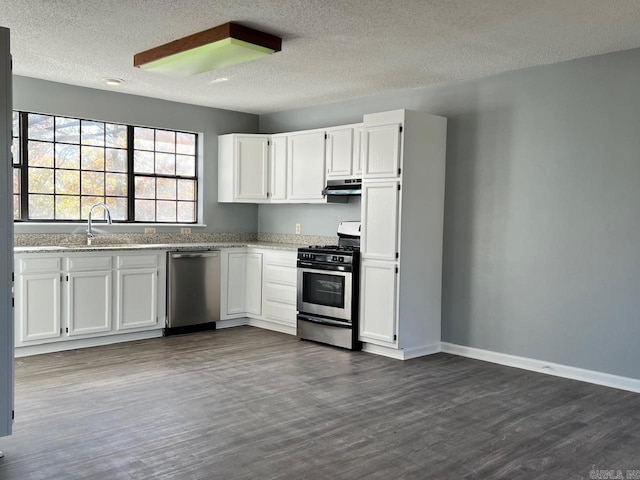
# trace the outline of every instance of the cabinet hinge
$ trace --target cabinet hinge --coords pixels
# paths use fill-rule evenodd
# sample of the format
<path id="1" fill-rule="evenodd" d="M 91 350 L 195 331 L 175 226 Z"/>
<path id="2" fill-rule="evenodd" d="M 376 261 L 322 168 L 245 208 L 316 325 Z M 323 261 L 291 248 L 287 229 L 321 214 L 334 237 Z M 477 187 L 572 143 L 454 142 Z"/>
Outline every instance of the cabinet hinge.
<path id="1" fill-rule="evenodd" d="M 60 328 L 60 334 L 62 335 L 63 332 L 63 328 Z"/>
<path id="2" fill-rule="evenodd" d="M 401 190 L 401 186 L 402 185 L 398 184 L 397 189 L 399 192 Z"/>
<path id="3" fill-rule="evenodd" d="M 12 282 L 15 282 L 15 277 L 14 272 L 12 272 L 12 276 L 11 279 L 12 277 Z"/>
<path id="4" fill-rule="evenodd" d="M 326 141 L 328 138 L 328 134 L 325 133 L 324 137 Z"/>
<path id="5" fill-rule="evenodd" d="M 397 339 L 397 335 L 394 334 L 394 336 L 393 340 L 396 341 Z"/>
<path id="6" fill-rule="evenodd" d="M 268 192 L 267 191 L 266 197 L 269 198 L 270 197 L 270 193 Z"/>
<path id="7" fill-rule="evenodd" d="M 14 420 L 15 420 L 15 410 L 12 410 L 12 412 L 11 419 Z"/>
<path id="8" fill-rule="evenodd" d="M 67 333 L 69 333 L 69 330 L 67 326 L 65 329 L 66 334 Z"/>
<path id="9" fill-rule="evenodd" d="M 67 274 L 66 279 L 67 283 L 69 281 L 69 277 Z"/>
<path id="10" fill-rule="evenodd" d="M 402 133 L 403 131 L 403 127 L 401 124 L 399 127 L 399 132 Z"/>
<path id="11" fill-rule="evenodd" d="M 399 252 L 396 252 L 395 254 L 395 258 L 398 259 L 399 257 Z"/>
<path id="12" fill-rule="evenodd" d="M 15 300 L 16 299 L 12 298 L 12 306 L 14 309 L 15 305 Z"/>
<path id="13" fill-rule="evenodd" d="M 395 272 L 396 274 L 399 273 L 399 270 L 397 266 L 395 268 Z"/>
<path id="14" fill-rule="evenodd" d="M 398 175 L 402 174 L 401 173 L 401 168 L 398 168 Z"/>
<path id="15" fill-rule="evenodd" d="M 267 145 L 270 146 L 271 145 L 271 141 L 269 140 L 268 139 Z"/>

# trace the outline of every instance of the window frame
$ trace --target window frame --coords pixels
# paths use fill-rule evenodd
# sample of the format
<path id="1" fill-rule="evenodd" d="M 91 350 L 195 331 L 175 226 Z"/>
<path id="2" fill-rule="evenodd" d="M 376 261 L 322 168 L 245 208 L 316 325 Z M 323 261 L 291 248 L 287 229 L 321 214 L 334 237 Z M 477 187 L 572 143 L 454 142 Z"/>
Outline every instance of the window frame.
<path id="1" fill-rule="evenodd" d="M 18 110 L 13 110 L 19 114 L 19 155 L 18 162 L 12 164 L 12 171 L 19 168 L 20 174 L 20 211 L 21 217 L 13 219 L 15 223 L 25 225 L 38 223 L 51 224 L 85 224 L 87 219 L 39 219 L 29 218 L 29 163 L 28 115 L 46 115 L 54 118 L 61 117 L 78 120 L 82 126 L 82 121 L 119 125 L 126 127 L 127 135 L 126 158 L 127 170 L 127 187 L 126 196 L 115 196 L 127 199 L 127 220 L 113 220 L 113 224 L 132 225 L 152 224 L 157 225 L 199 225 L 201 211 L 200 200 L 201 176 L 200 133 L 183 130 L 176 130 L 158 127 L 134 125 L 117 122 L 84 118 L 67 115 Z M 157 131 L 168 131 L 180 134 L 194 135 L 194 154 L 188 156 L 193 156 L 194 162 L 194 176 L 189 176 L 152 173 L 135 173 L 134 168 L 134 128 L 146 128 L 154 130 L 154 139 Z M 155 196 L 153 200 L 156 204 L 156 220 L 135 220 L 135 203 L 136 199 L 135 182 L 135 177 L 160 178 L 166 178 L 175 179 L 176 183 L 180 180 L 194 181 L 194 193 L 193 200 L 183 200 L 193 204 L 193 220 L 189 222 L 178 220 L 177 205 L 179 201 L 176 196 L 176 221 L 157 220 L 157 202 L 164 200 Z M 81 163 L 77 169 L 79 176 L 85 171 L 89 172 L 93 170 L 84 170 Z M 56 142 L 54 133 L 54 139 L 50 142 L 55 150 L 55 144 L 68 144 L 64 142 Z M 60 169 L 55 164 L 51 167 L 38 167 L 49 168 L 55 172 Z M 79 190 L 77 194 L 81 203 L 82 194 Z M 102 196 L 106 198 L 114 196 L 107 195 L 106 190 Z M 104 173 L 125 173 L 107 171 L 105 166 Z M 56 196 L 55 189 L 53 194 L 46 194 Z M 104 149 L 110 148 L 105 145 Z"/>

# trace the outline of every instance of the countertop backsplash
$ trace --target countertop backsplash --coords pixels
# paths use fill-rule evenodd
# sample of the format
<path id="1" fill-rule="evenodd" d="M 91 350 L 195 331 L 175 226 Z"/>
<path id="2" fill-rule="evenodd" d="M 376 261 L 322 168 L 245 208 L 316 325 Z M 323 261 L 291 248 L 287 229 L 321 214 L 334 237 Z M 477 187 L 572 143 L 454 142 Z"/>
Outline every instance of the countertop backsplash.
<path id="1" fill-rule="evenodd" d="M 176 233 L 156 233 L 152 234 L 136 233 L 109 233 L 96 235 L 93 240 L 93 245 L 130 244 L 166 244 L 189 243 L 223 243 L 236 242 L 245 243 L 256 242 L 279 243 L 302 245 L 314 245 L 337 244 L 337 237 L 287 234 L 257 233 L 192 233 L 188 234 Z M 86 245 L 86 234 L 58 234 L 38 233 L 36 234 L 14 234 L 14 246 L 18 247 L 33 246 L 73 246 Z"/>

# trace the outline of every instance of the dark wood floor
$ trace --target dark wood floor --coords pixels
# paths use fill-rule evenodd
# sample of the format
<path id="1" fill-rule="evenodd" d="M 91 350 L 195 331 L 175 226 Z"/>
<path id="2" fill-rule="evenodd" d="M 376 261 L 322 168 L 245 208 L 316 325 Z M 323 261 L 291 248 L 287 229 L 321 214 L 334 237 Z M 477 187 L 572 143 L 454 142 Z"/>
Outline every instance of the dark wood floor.
<path id="1" fill-rule="evenodd" d="M 363 479 L 495 479 L 588 479 L 592 469 L 640 469 L 640 395 L 443 354 L 403 362 L 363 353 L 353 353 L 302 341 L 286 335 L 248 327 L 241 327 L 18 359 L 16 365 L 16 418 L 13 436 L 0 439 L 0 448 L 6 455 L 0 462 L 0 479 Z"/>

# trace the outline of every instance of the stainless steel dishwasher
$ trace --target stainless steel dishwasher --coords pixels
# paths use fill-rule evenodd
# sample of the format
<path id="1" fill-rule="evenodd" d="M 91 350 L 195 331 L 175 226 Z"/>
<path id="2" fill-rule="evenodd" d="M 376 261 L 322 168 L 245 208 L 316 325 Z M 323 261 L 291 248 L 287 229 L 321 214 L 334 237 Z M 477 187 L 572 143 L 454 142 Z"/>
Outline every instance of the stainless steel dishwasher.
<path id="1" fill-rule="evenodd" d="M 209 251 L 178 251 L 168 252 L 168 303 L 165 335 L 209 328 L 215 328 L 215 324 L 220 318 L 220 291 L 221 281 L 220 252 L 215 250 Z"/>

